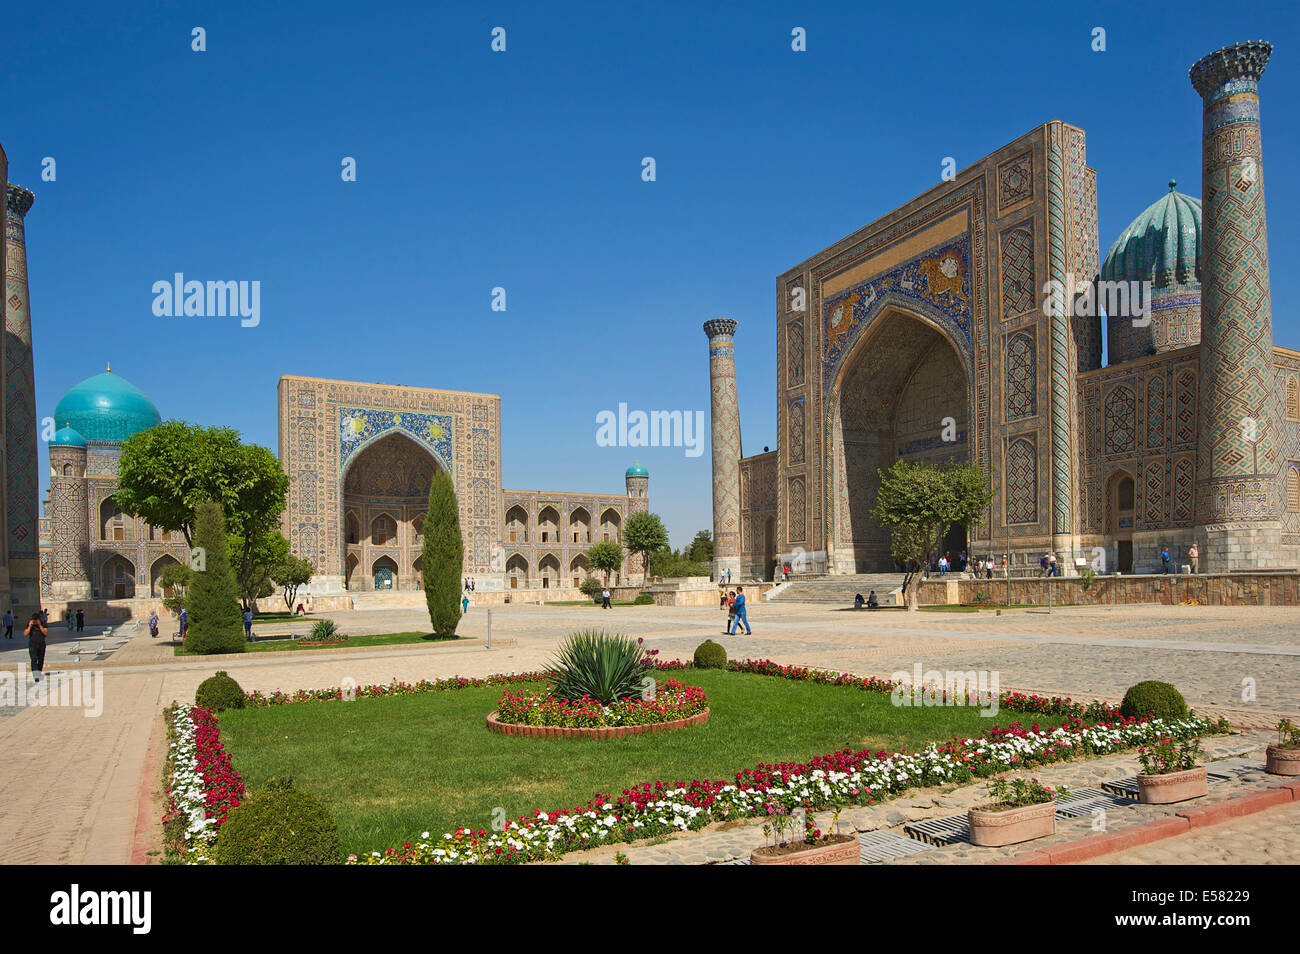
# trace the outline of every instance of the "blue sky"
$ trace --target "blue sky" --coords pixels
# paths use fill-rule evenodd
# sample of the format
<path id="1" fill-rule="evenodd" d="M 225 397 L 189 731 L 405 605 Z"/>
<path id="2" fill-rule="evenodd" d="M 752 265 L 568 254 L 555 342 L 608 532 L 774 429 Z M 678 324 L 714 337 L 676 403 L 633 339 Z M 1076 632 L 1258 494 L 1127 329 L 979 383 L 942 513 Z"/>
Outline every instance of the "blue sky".
<path id="1" fill-rule="evenodd" d="M 935 185 L 946 155 L 963 168 L 1050 118 L 1083 126 L 1099 184 L 1101 249 L 1177 177 L 1180 191 L 1200 195 L 1200 105 L 1186 71 L 1199 56 L 1238 40 L 1268 38 L 1278 45 L 1261 85 L 1276 343 L 1297 348 L 1300 233 L 1300 183 L 1286 172 L 1300 145 L 1300 15 L 1283 4 L 1182 3 L 1174 10 L 1123 4 L 631 4 L 223 3 L 10 4 L 6 12 L 0 131 L 13 180 L 38 194 L 27 222 L 38 411 L 45 418 L 69 386 L 111 365 L 152 397 L 164 416 L 237 427 L 247 439 L 276 448 L 276 380 L 287 373 L 501 394 L 505 487 L 621 491 L 623 470 L 637 459 L 650 469 L 652 508 L 664 516 L 676 546 L 710 524 L 710 460 L 675 449 L 597 447 L 595 414 L 617 408 L 708 410 L 706 318 L 735 317 L 744 453 L 775 444 L 775 275 Z M 154 316 L 152 286 L 179 271 L 194 279 L 261 281 L 261 322 Z M 807 29 L 807 53 L 790 51 L 791 28 Z M 641 181 L 641 157 L 656 157 L 657 182 Z M 356 157 L 357 182 L 340 180 L 342 157 Z M 495 26 L 507 29 L 507 53 L 489 50 Z M 206 29 L 207 52 L 191 51 L 191 28 Z M 57 160 L 57 181 L 40 181 L 45 156 Z M 490 310 L 495 286 L 507 289 L 507 311 Z M 1090 49 L 1095 26 L 1106 29 L 1106 52 Z"/>

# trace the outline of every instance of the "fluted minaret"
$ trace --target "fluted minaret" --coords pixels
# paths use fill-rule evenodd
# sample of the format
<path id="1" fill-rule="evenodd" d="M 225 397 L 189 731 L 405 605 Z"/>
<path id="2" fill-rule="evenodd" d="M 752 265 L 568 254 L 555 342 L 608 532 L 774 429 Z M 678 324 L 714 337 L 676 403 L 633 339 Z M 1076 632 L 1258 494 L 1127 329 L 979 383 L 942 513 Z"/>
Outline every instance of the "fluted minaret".
<path id="1" fill-rule="evenodd" d="M 1278 444 L 1280 419 L 1274 362 L 1258 84 L 1273 48 L 1268 42 L 1254 41 L 1228 46 L 1201 59 L 1190 69 L 1190 81 L 1203 99 L 1203 231 L 1201 249 L 1202 288 L 1197 479 L 1197 519 L 1202 563 L 1210 573 L 1277 566 L 1281 541 Z"/>
<path id="2" fill-rule="evenodd" d="M 8 536 L 5 524 L 7 506 L 5 499 L 5 481 L 0 479 L 0 606 L 9 607 L 11 603 L 8 558 Z M 5 383 L 4 378 L 5 362 L 0 360 L 0 429 L 5 425 L 4 402 Z M 0 189 L 7 191 L 7 156 L 0 146 Z M 0 274 L 7 274 L 6 253 L 7 242 L 0 240 Z"/>
<path id="3" fill-rule="evenodd" d="M 731 319 L 717 318 L 705 322 L 703 328 L 709 340 L 711 399 L 712 484 L 714 556 L 713 573 L 716 578 L 730 570 L 733 580 L 740 580 L 740 504 L 739 463 L 742 453 L 734 354 L 734 338 L 737 322 Z"/>
<path id="4" fill-rule="evenodd" d="M 36 436 L 37 432 L 31 328 L 24 220 L 34 201 L 33 193 L 9 182 L 5 190 L 6 289 L 4 354 L 5 374 L 5 476 L 10 582 L 13 602 L 27 608 L 39 605 L 39 513 Z"/>

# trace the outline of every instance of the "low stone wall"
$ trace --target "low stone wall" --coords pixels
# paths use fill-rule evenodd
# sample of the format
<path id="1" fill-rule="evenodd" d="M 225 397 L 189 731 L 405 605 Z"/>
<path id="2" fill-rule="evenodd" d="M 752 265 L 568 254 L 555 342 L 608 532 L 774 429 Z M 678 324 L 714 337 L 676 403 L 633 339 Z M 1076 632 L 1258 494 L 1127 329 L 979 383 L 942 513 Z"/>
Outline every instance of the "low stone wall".
<path id="1" fill-rule="evenodd" d="M 654 598 L 656 605 L 671 606 L 718 606 L 722 587 L 718 584 L 694 579 L 687 582 L 674 582 L 652 585 L 646 589 Z M 758 602 L 762 600 L 763 593 L 773 588 L 777 584 L 769 583 L 744 583 L 747 601 Z M 732 585 L 727 590 L 735 590 Z"/>
<path id="2" fill-rule="evenodd" d="M 1011 579 L 1010 586 L 1010 604 L 1046 606 L 1050 601 L 1055 604 L 1153 604 L 1176 605 L 1193 599 L 1203 605 L 1249 606 L 1253 605 L 1300 606 L 1300 575 L 1293 573 L 1260 574 L 1097 576 L 1086 590 L 1082 577 Z M 977 592 L 984 594 L 990 603 L 1005 604 L 1008 600 L 1007 580 L 957 580 L 927 581 L 921 584 L 920 603 L 924 605 L 974 604 Z"/>

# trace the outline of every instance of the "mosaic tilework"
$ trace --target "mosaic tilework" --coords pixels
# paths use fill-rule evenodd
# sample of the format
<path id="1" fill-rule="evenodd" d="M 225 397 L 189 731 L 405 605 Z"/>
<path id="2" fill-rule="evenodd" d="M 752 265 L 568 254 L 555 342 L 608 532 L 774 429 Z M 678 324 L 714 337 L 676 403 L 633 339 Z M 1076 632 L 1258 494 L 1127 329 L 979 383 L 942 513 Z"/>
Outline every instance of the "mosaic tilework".
<path id="1" fill-rule="evenodd" d="M 1034 246 L 1032 222 L 1003 231 L 1000 236 L 1001 249 L 1002 305 L 1004 318 L 1009 318 L 1035 310 L 1037 295 L 1034 268 Z"/>
<path id="2" fill-rule="evenodd" d="M 1197 374 L 1191 369 L 1179 372 L 1176 379 L 1176 405 L 1175 438 L 1178 443 L 1189 443 L 1196 440 L 1196 430 L 1198 403 L 1197 398 Z"/>
<path id="3" fill-rule="evenodd" d="M 803 319 L 798 319 L 790 322 L 786 327 L 787 351 L 787 364 L 786 387 L 796 387 L 803 384 L 805 371 L 805 345 L 804 324 Z"/>
<path id="4" fill-rule="evenodd" d="M 1038 479 L 1037 474 L 1038 456 L 1035 442 L 1032 437 L 1023 437 L 1010 442 L 1007 448 L 1006 473 L 1006 506 L 1005 523 L 1010 524 L 1021 524 L 1036 523 L 1038 519 L 1037 497 L 1038 493 Z"/>
<path id="5" fill-rule="evenodd" d="M 423 413 L 388 409 L 339 406 L 337 410 L 339 425 L 339 462 L 340 474 L 344 471 L 352 457 L 378 437 L 394 432 L 406 434 L 432 452 L 444 469 L 451 472 L 454 455 L 452 447 L 453 421 L 451 415 Z M 486 464 L 485 456 L 480 459 Z"/>
<path id="6" fill-rule="evenodd" d="M 1109 455 L 1131 452 L 1135 446 L 1136 424 L 1136 401 L 1134 393 L 1130 387 L 1122 385 L 1111 389 L 1106 397 L 1104 406 L 1105 424 L 1105 437 L 1104 441 L 1105 453 Z"/>
<path id="7" fill-rule="evenodd" d="M 1165 521 L 1165 491 L 1164 478 L 1165 474 L 1163 460 L 1157 459 L 1145 462 L 1143 469 L 1143 480 L 1142 519 L 1145 527 L 1154 528 L 1163 525 Z"/>
<path id="8" fill-rule="evenodd" d="M 1294 374 L 1287 374 L 1285 378 L 1285 416 L 1288 421 L 1300 421 L 1300 377 Z"/>
<path id="9" fill-rule="evenodd" d="M 1194 474 L 1195 460 L 1189 456 L 1177 460 L 1174 467 L 1173 503 L 1171 516 L 1174 521 L 1181 523 L 1189 523 L 1194 517 L 1194 497 L 1195 491 Z"/>
<path id="10" fill-rule="evenodd" d="M 807 515 L 805 479 L 801 476 L 797 476 L 789 479 L 787 495 L 789 538 L 793 543 L 807 540 L 806 519 Z"/>
<path id="11" fill-rule="evenodd" d="M 731 560 L 740 556 L 740 507 L 739 462 L 742 454 L 737 390 L 735 372 L 734 339 L 737 323 L 730 319 L 712 319 L 703 325 L 709 341 L 711 401 L 712 465 L 712 488 L 715 562 L 721 559 Z"/>
<path id="12" fill-rule="evenodd" d="M 1033 198 L 1034 180 L 1032 163 L 1033 151 L 1028 151 L 1005 161 L 997 167 L 998 208 L 1000 212 L 1020 202 Z"/>
<path id="13" fill-rule="evenodd" d="M 1037 383 L 1035 341 L 1032 332 L 1021 332 L 1010 337 L 1007 346 L 1006 369 L 1006 419 L 1011 420 L 1032 416 L 1036 413 L 1036 393 Z"/>
<path id="14" fill-rule="evenodd" d="M 1070 346 L 1069 322 L 1066 315 L 1049 317 L 1052 451 L 1051 455 L 1052 531 L 1057 534 L 1069 534 L 1072 529 L 1072 474 Z M 1063 124 L 1053 122 L 1048 125 L 1047 197 L 1048 201 L 1048 258 L 1050 279 L 1064 287 L 1066 267 L 1069 261 L 1066 240 L 1066 167 L 1063 139 L 1066 133 Z"/>
<path id="15" fill-rule="evenodd" d="M 1192 82 L 1203 98 L 1203 236 L 1200 248 L 1203 287 L 1201 341 L 1201 414 L 1198 459 L 1198 519 L 1215 523 L 1278 519 L 1280 509 L 1276 428 L 1281 417 L 1274 373 L 1262 153 L 1259 118 L 1258 80 L 1272 48 L 1265 44 L 1242 44 L 1202 59 L 1192 68 Z M 1256 441 L 1249 441 L 1242 423 L 1247 417 L 1256 421 Z"/>
<path id="16" fill-rule="evenodd" d="M 787 415 L 789 458 L 789 463 L 802 463 L 804 459 L 804 430 L 805 426 L 804 413 L 804 398 L 799 398 L 789 402 Z"/>
<path id="17" fill-rule="evenodd" d="M 1166 422 L 1165 381 L 1163 373 L 1151 376 L 1147 381 L 1145 409 L 1145 443 L 1148 449 L 1158 449 L 1163 446 Z"/>

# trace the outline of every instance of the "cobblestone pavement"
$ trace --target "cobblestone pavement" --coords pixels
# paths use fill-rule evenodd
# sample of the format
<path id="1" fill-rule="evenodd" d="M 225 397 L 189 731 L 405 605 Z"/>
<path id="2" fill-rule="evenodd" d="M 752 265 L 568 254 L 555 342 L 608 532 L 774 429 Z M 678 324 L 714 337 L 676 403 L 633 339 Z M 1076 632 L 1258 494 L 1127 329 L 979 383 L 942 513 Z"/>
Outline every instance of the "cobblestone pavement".
<path id="1" fill-rule="evenodd" d="M 714 608 L 509 606 L 492 608 L 493 649 L 487 649 L 488 610 L 472 608 L 459 630 L 475 643 L 247 655 L 219 660 L 176 659 L 165 640 L 151 640 L 143 626 L 122 631 L 128 640 L 105 659 L 68 656 L 67 637 L 51 641 L 46 670 L 102 669 L 104 676 L 104 713 L 89 720 L 78 710 L 38 707 L 21 710 L 0 701 L 0 720 L 0 861 L 122 861 L 129 859 L 138 791 L 157 782 L 143 776 L 150 730 L 169 701 L 191 699 L 199 682 L 218 669 L 227 669 L 248 689 L 272 690 L 335 686 L 348 677 L 366 683 L 528 670 L 542 667 L 564 635 L 579 627 L 598 627 L 642 637 L 665 656 L 687 658 L 705 637 L 722 643 L 733 658 L 769 657 L 781 662 L 888 676 L 920 662 L 925 670 L 997 670 L 1002 688 L 1117 701 L 1126 687 L 1145 677 L 1173 681 L 1203 714 L 1229 713 L 1239 725 L 1267 725 L 1300 707 L 1300 633 L 1294 608 L 1143 606 L 1066 608 L 1047 613 L 856 613 L 818 605 L 757 604 L 751 614 L 754 636 L 722 636 L 723 615 Z M 327 614 L 356 634 L 424 630 L 428 618 L 419 608 Z M 0 651 L 0 671 L 27 664 L 25 641 Z M 1242 700 L 1245 679 L 1254 680 L 1255 700 Z"/>
<path id="2" fill-rule="evenodd" d="M 1296 864 L 1300 859 L 1300 802 L 1288 804 L 1141 847 L 1127 850 L 1088 861 L 1082 864 L 1141 865 L 1191 865 Z"/>

